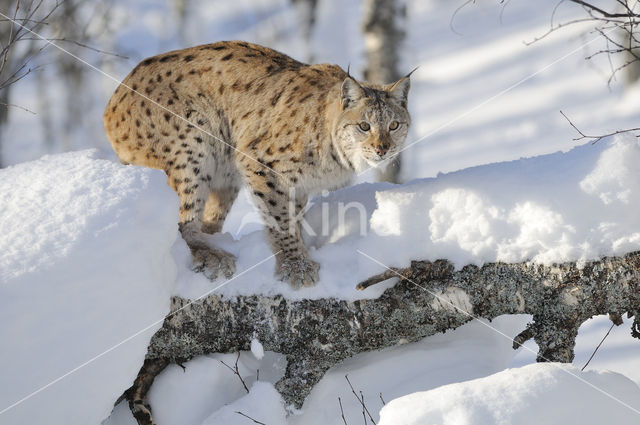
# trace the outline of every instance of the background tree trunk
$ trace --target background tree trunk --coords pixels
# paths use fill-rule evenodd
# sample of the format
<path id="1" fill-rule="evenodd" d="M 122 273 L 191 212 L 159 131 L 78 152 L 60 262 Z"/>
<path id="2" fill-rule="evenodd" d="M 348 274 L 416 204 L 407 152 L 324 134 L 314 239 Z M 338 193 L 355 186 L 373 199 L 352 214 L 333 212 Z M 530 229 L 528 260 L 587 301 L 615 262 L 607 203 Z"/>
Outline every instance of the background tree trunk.
<path id="1" fill-rule="evenodd" d="M 156 375 L 170 362 L 181 363 L 199 355 L 249 350 L 252 338 L 258 338 L 265 349 L 283 354 L 288 362 L 284 377 L 275 385 L 287 404 L 300 407 L 313 387 L 330 367 L 355 354 L 416 341 L 434 334 L 458 327 L 474 318 L 492 319 L 505 314 L 533 314 L 533 322 L 514 339 L 514 349 L 532 337 L 539 346 L 538 361 L 572 362 L 576 334 L 581 324 L 593 316 L 610 313 L 616 316 L 626 313 L 633 315 L 640 310 L 640 251 L 621 257 L 611 257 L 579 267 L 574 263 L 545 266 L 522 263 L 515 264 L 493 263 L 479 267 L 470 265 L 456 271 L 449 261 L 414 261 L 409 268 L 390 271 L 361 283 L 362 288 L 393 277 L 402 276 L 403 280 L 376 299 L 351 302 L 333 299 L 291 301 L 280 297 L 242 296 L 229 300 L 213 295 L 195 302 L 180 298 L 172 299 L 172 312 L 151 341 L 145 363 L 133 386 L 125 394 L 135 415 L 148 419 L 138 420 L 142 424 L 152 424 L 146 393 Z M 637 315 L 633 324 L 633 335 L 638 337 L 639 323 Z"/>
<path id="2" fill-rule="evenodd" d="M 0 89 L 0 168 L 4 167 L 3 153 L 3 149 L 4 131 L 7 125 L 9 116 L 9 97 L 10 93 L 9 90 L 9 86 L 4 89 Z"/>
<path id="3" fill-rule="evenodd" d="M 296 9 L 301 19 L 301 31 L 307 45 L 308 54 L 305 60 L 309 63 L 314 63 L 314 56 L 311 47 L 311 38 L 316 19 L 318 0 L 290 0 L 293 5 Z"/>
<path id="4" fill-rule="evenodd" d="M 364 15 L 363 26 L 367 63 L 364 72 L 364 79 L 371 82 L 382 84 L 394 82 L 402 76 L 397 67 L 400 60 L 400 48 L 405 37 L 404 24 L 406 17 L 406 6 L 403 0 L 364 0 Z M 398 154 L 388 165 L 385 170 L 377 171 L 377 177 L 379 181 L 386 181 L 399 184 L 399 177 L 401 169 L 401 158 Z"/>
<path id="5" fill-rule="evenodd" d="M 52 130 L 60 127 L 63 151 L 72 149 L 74 136 L 79 127 L 78 122 L 88 108 L 87 97 L 83 94 L 86 73 L 93 71 L 76 59 L 61 51 L 48 45 L 41 36 L 73 52 L 82 49 L 87 52 L 93 51 L 99 56 L 108 52 L 91 47 L 93 37 L 97 37 L 101 31 L 105 31 L 109 14 L 112 7 L 111 0 L 101 0 L 89 2 L 82 0 L 51 1 L 43 0 L 0 0 L 0 11 L 10 19 L 0 18 L 0 144 L 13 107 L 28 108 L 32 105 L 24 105 L 20 99 L 12 101 L 11 97 L 13 85 L 46 66 L 53 75 L 57 72 L 64 84 L 62 108 L 64 113 L 55 115 L 46 101 L 39 102 L 40 110 L 46 150 L 51 150 L 55 136 Z M 40 96 L 52 97 L 48 92 L 55 91 L 55 96 L 60 96 L 59 92 L 44 83 L 44 76 L 38 75 L 36 83 L 42 90 Z M 5 165 L 0 156 L 0 167 Z M 54 127 L 54 121 L 62 123 Z"/>

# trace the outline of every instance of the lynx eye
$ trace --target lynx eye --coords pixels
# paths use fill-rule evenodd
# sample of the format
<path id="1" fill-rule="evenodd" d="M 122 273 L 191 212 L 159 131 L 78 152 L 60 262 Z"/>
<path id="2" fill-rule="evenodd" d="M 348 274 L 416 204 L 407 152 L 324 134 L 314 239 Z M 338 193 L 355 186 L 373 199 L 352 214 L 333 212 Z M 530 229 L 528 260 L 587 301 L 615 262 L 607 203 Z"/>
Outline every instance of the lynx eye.
<path id="1" fill-rule="evenodd" d="M 396 121 L 392 121 L 389 125 L 389 130 L 393 131 L 397 129 L 398 129 L 399 125 L 400 124 Z"/>
<path id="2" fill-rule="evenodd" d="M 368 132 L 370 129 L 370 124 L 364 121 L 358 124 L 359 128 L 364 132 Z"/>

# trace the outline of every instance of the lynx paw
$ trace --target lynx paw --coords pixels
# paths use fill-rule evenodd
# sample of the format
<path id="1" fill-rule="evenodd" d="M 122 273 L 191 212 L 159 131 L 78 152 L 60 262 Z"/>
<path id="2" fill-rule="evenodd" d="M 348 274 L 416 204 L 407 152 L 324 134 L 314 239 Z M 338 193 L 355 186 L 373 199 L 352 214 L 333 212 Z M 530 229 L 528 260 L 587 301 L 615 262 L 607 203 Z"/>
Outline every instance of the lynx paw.
<path id="1" fill-rule="evenodd" d="M 307 258 L 297 258 L 293 259 L 285 259 L 278 265 L 276 274 L 279 279 L 286 282 L 288 281 L 291 286 L 296 289 L 303 287 L 312 287 L 318 280 L 319 264 Z"/>
<path id="2" fill-rule="evenodd" d="M 219 277 L 223 276 L 229 279 L 235 272 L 235 256 L 222 250 L 199 247 L 191 250 L 193 257 L 193 265 L 192 269 L 197 272 L 203 272 L 204 275 L 211 280 L 214 280 Z"/>

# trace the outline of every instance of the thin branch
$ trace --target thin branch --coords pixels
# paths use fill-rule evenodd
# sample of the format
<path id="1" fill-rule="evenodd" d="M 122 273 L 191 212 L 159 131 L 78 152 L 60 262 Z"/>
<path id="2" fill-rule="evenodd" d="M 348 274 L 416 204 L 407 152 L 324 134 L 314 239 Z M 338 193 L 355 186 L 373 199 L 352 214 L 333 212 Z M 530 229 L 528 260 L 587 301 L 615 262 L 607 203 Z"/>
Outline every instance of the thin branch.
<path id="1" fill-rule="evenodd" d="M 549 28 L 546 32 L 539 36 L 537 36 L 532 39 L 528 41 L 523 41 L 524 46 L 529 46 L 540 41 L 560 29 L 573 25 L 586 22 L 592 22 L 598 20 L 594 18 L 579 18 L 581 19 L 576 19 L 558 24 Z"/>
<path id="2" fill-rule="evenodd" d="M 605 335 L 595 349 L 588 360 L 582 368 L 581 371 L 584 371 L 587 366 L 588 366 L 590 362 L 594 357 L 598 350 L 606 339 L 615 325 L 615 323 L 612 323 L 609 329 Z"/>
<path id="3" fill-rule="evenodd" d="M 640 131 L 640 127 L 627 129 L 623 130 L 619 130 L 605 134 L 601 135 L 588 135 L 581 131 L 567 116 L 563 111 L 559 111 L 562 115 L 568 122 L 581 136 L 573 139 L 575 141 L 586 139 L 592 139 L 592 144 L 596 143 L 602 139 L 607 137 L 629 132 Z M 640 135 L 635 135 L 636 137 L 640 137 Z"/>
<path id="4" fill-rule="evenodd" d="M 340 406 L 341 417 L 343 421 L 344 425 L 348 425 L 344 415 L 343 407 L 341 402 L 341 398 L 339 397 L 338 396 L 339 408 Z"/>
<path id="5" fill-rule="evenodd" d="M 558 30 L 572 25 L 579 24 L 586 22 L 592 22 L 598 20 L 594 18 L 581 18 L 579 19 L 574 19 L 570 21 L 560 23 L 555 26 L 551 26 L 546 32 L 528 41 L 523 41 L 525 46 L 530 46 L 535 43 L 547 37 Z"/>
<path id="6" fill-rule="evenodd" d="M 370 415 L 368 416 L 370 417 L 373 424 L 374 425 L 375 425 L 375 423 L 371 417 L 371 416 L 366 408 L 364 398 L 362 391 L 360 391 L 360 402 L 362 406 L 362 416 L 363 414 L 364 425 L 367 425 L 367 421 L 365 413 L 365 412 Z"/>
<path id="7" fill-rule="evenodd" d="M 383 397 L 382 392 L 380 392 L 379 395 L 379 397 L 384 407 L 386 404 L 386 403 Z"/>
<path id="8" fill-rule="evenodd" d="M 581 5 L 598 13 L 605 17 L 610 18 L 617 18 L 636 17 L 640 17 L 640 15 L 636 14 L 629 10 L 627 13 L 610 13 L 603 10 L 587 2 L 580 0 L 568 0 L 574 3 Z"/>
<path id="9" fill-rule="evenodd" d="M 108 55 L 128 60 L 131 59 L 127 56 L 122 55 L 118 53 L 102 50 L 83 43 L 65 38 L 46 38 L 47 42 L 48 41 L 54 42 L 52 41 L 64 42 L 74 44 L 78 46 L 101 54 Z M 25 38 L 22 40 L 31 40 L 36 41 L 43 40 L 40 38 L 31 37 L 33 38 Z"/>
<path id="10" fill-rule="evenodd" d="M 623 70 L 629 66 L 635 63 L 640 61 L 640 59 L 634 59 L 626 62 L 622 65 L 617 68 L 614 72 L 614 73 L 610 78 L 610 80 L 619 72 Z M 621 132 L 623 132 L 636 130 L 638 129 L 631 129 L 629 130 L 625 130 Z"/>
<path id="11" fill-rule="evenodd" d="M 601 50 L 594 53 L 584 58 L 588 60 L 593 58 L 599 55 L 607 53 L 610 54 L 620 53 L 631 50 L 640 50 L 640 45 L 634 47 L 630 49 L 626 48 L 617 49 L 613 49 Z"/>
<path id="12" fill-rule="evenodd" d="M 559 8 L 566 0 L 560 0 L 555 6 L 551 14 L 550 21 L 550 27 L 553 28 L 554 24 L 555 17 L 557 12 Z"/>
<path id="13" fill-rule="evenodd" d="M 463 4 L 456 8 L 451 17 L 449 24 L 450 29 L 454 34 L 462 36 L 463 34 L 457 31 L 454 26 L 454 21 L 457 15 L 460 11 L 461 10 L 469 4 L 471 3 L 475 3 L 475 1 L 473 0 L 466 0 Z"/>
<path id="14" fill-rule="evenodd" d="M 34 115 L 38 115 L 36 113 L 25 107 L 19 105 L 1 102 L 0 101 L 0 106 L 9 107 L 14 107 L 22 110 L 26 112 L 30 113 Z"/>
<path id="15" fill-rule="evenodd" d="M 22 18 L 14 17 L 10 19 L 8 19 L 4 18 L 0 19 L 0 22 L 13 22 L 32 23 L 36 23 L 42 25 L 49 25 L 49 23 L 45 22 L 40 22 L 42 21 L 26 18 Z"/>
<path id="16" fill-rule="evenodd" d="M 364 401 L 364 397 L 360 391 L 360 393 L 362 397 L 362 399 L 359 397 L 351 383 L 348 377 L 348 375 L 345 375 L 345 378 L 354 396 L 359 402 L 361 405 L 363 409 L 363 416 L 365 412 L 369 417 L 371 421 L 374 425 L 376 424 L 372 416 L 368 410 Z M 365 418 L 365 424 L 366 422 L 366 416 Z"/>
<path id="17" fill-rule="evenodd" d="M 634 7 L 630 7 L 628 1 L 615 0 L 625 11 L 617 13 L 609 12 L 584 0 L 560 0 L 555 6 L 551 15 L 550 27 L 546 32 L 528 41 L 524 41 L 524 45 L 530 45 L 544 39 L 552 33 L 569 26 L 582 23 L 593 23 L 593 27 L 590 31 L 597 33 L 603 38 L 606 44 L 606 48 L 585 57 L 588 60 L 606 52 L 611 70 L 607 83 L 609 86 L 615 81 L 617 73 L 639 60 L 640 56 L 637 52 L 638 45 L 637 29 L 640 24 L 640 14 L 634 11 L 639 2 L 634 2 Z M 560 6 L 567 1 L 581 7 L 587 16 L 554 24 L 555 16 Z M 627 52 L 633 59 L 626 59 L 622 65 L 615 67 L 612 60 L 612 55 L 618 55 Z M 618 41 L 616 35 L 621 32 L 625 33 L 623 45 Z"/>
<path id="18" fill-rule="evenodd" d="M 28 61 L 21 65 L 13 74 L 0 83 L 0 90 L 5 88 L 21 80 L 31 73 L 39 70 L 43 67 L 40 65 L 36 66 L 32 68 L 28 68 L 25 72 L 24 68 L 27 66 Z"/>
<path id="19" fill-rule="evenodd" d="M 510 4 L 511 0 L 501 0 L 500 2 L 502 5 L 500 12 L 499 19 L 500 24 L 502 25 L 503 23 L 503 18 L 506 7 Z"/>
<path id="20" fill-rule="evenodd" d="M 251 417 L 239 411 L 235 411 L 235 413 L 240 415 L 246 418 L 251 420 L 252 421 L 257 424 L 266 425 L 266 424 Z"/>
<path id="21" fill-rule="evenodd" d="M 225 363 L 224 361 L 220 360 L 220 362 L 235 374 L 239 379 L 247 393 L 249 393 L 250 392 L 248 387 L 246 383 L 239 372 L 238 363 L 240 356 L 240 352 L 238 352 L 234 367 L 232 367 Z"/>

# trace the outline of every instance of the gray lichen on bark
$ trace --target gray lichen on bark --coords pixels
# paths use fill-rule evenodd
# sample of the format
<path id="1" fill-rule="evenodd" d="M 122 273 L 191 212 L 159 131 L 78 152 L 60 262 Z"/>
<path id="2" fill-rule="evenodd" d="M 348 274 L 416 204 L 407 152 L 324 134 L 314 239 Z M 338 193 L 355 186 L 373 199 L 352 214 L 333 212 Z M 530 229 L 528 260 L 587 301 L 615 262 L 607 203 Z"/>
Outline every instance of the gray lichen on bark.
<path id="1" fill-rule="evenodd" d="M 571 362 L 578 328 L 585 321 L 595 315 L 632 313 L 640 310 L 640 251 L 620 257 L 611 257 L 578 266 L 575 262 L 549 266 L 525 263 L 512 264 L 492 263 L 481 267 L 469 265 L 457 271 L 449 261 L 413 261 L 408 268 L 390 271 L 368 280 L 369 285 L 396 275 L 404 278 L 377 299 L 353 301 L 330 299 L 291 301 L 280 296 L 270 297 L 255 295 L 227 299 L 214 295 L 195 302 L 180 298 L 173 298 L 173 312 L 152 339 L 147 354 L 146 368 L 157 373 L 162 369 L 150 365 L 184 361 L 199 355 L 249 350 L 252 338 L 258 338 L 265 349 L 283 354 L 289 361 L 284 376 L 275 386 L 288 404 L 299 408 L 313 387 L 330 367 L 355 354 L 415 341 L 434 334 L 458 327 L 476 317 L 490 320 L 504 314 L 532 314 L 534 319 L 527 329 L 515 338 L 515 347 L 532 337 L 539 346 L 538 361 Z M 136 381 L 148 388 L 155 376 L 145 376 L 143 372 Z M 143 392 L 133 390 L 140 403 L 146 403 Z M 633 326 L 637 333 L 638 321 Z"/>

